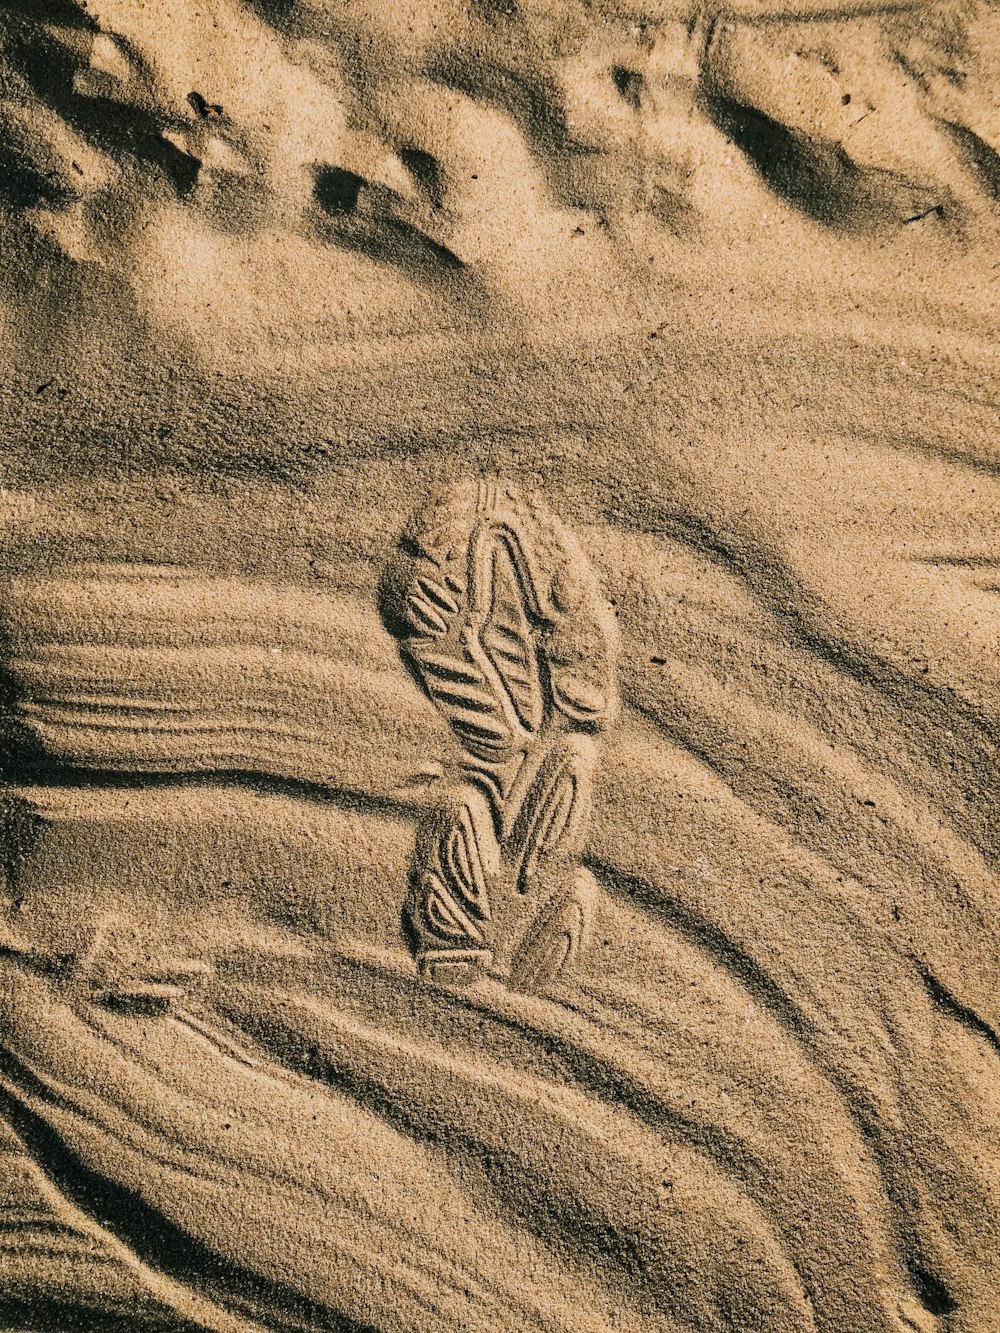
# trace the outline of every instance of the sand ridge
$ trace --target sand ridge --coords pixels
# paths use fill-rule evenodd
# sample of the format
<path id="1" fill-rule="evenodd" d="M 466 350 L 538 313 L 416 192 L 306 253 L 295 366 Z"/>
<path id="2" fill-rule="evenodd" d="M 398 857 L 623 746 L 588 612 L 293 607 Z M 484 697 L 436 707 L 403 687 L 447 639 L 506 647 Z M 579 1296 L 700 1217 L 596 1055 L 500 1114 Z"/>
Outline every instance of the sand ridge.
<path id="1" fill-rule="evenodd" d="M 996 9 L 987 4 L 916 5 L 619 9 L 577 5 L 274 5 L 218 0 L 200 7 L 47 1 L 8 6 L 2 31 L 5 198 L 11 232 L 9 288 L 48 302 L 46 341 L 66 322 L 89 342 L 125 337 L 136 348 L 135 321 L 149 328 L 167 357 L 185 352 L 226 369 L 284 363 L 290 337 L 299 345 L 290 363 L 317 356 L 330 338 L 358 341 L 573 320 L 577 329 L 621 323 L 649 283 L 670 290 L 666 275 L 713 280 L 806 267 L 814 283 L 832 266 L 850 284 L 884 261 L 939 300 L 943 283 L 988 309 L 995 276 L 987 262 L 972 282 L 962 257 L 987 253 L 997 235 Z M 14 302 L 5 313 L 22 348 L 37 338 Z M 112 328 L 88 311 L 92 281 L 114 314 Z"/>

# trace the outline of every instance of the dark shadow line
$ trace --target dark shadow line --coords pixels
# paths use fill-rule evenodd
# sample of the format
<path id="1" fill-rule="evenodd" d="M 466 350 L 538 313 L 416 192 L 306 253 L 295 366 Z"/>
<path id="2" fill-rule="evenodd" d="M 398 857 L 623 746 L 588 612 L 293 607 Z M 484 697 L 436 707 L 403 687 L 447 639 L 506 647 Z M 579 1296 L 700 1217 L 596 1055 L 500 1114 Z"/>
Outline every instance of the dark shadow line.
<path id="1" fill-rule="evenodd" d="M 639 907 L 644 913 L 656 917 L 660 924 L 676 932 L 709 956 L 713 962 L 722 964 L 766 1011 L 771 1014 L 783 1029 L 802 1043 L 814 1035 L 814 1025 L 792 998 L 773 980 L 754 958 L 719 927 L 675 897 L 664 892 L 640 877 L 624 873 L 605 861 L 590 857 L 586 863 L 612 895 Z"/>
<path id="2" fill-rule="evenodd" d="M 263 795 L 274 795 L 333 805 L 353 812 L 410 817 L 419 817 L 427 809 L 422 803 L 306 779 L 262 773 L 240 769 L 208 769 L 196 772 L 175 773 L 158 770 L 143 771 L 94 768 L 64 764 L 41 756 L 9 764 L 1 776 L 9 787 L 32 786 L 103 790 L 168 790 L 172 788 L 230 787 Z"/>
<path id="3" fill-rule="evenodd" d="M 0 1235 L 16 1234 L 28 1232 L 39 1235 L 71 1237 L 79 1240 L 79 1233 L 55 1216 L 33 1218 L 29 1219 L 21 1218 L 13 1219 L 5 1218 L 0 1212 Z"/>
<path id="4" fill-rule="evenodd" d="M 993 200 L 1000 200 L 1000 153 L 985 140 L 968 127 L 959 123 L 943 119 L 937 122 L 950 136 L 956 145 L 968 168 L 974 173 L 981 185 Z"/>
<path id="5" fill-rule="evenodd" d="M 0 1321 L 7 1328 L 22 1333 L 205 1333 L 206 1325 L 200 1322 L 193 1322 L 171 1312 L 143 1311 L 134 1304 L 126 1311 L 103 1310 L 85 1302 L 85 1298 L 67 1294 L 59 1297 L 39 1297 L 0 1298 Z"/>
<path id="6" fill-rule="evenodd" d="M 758 13 L 749 13 L 723 7 L 719 14 L 725 23 L 754 27 L 787 23 L 792 24 L 825 23 L 875 17 L 885 17 L 922 10 L 927 7 L 926 0 L 897 0 L 896 3 L 868 3 L 832 5 L 819 9 L 801 10 L 791 6 Z"/>
<path id="7" fill-rule="evenodd" d="M 15 21 L 28 22 L 35 24 L 48 23 L 57 23 L 68 28 L 94 33 L 100 32 L 99 20 L 88 13 L 74 0 L 3 0 L 3 8 Z"/>
<path id="8" fill-rule="evenodd" d="M 920 1300 L 925 1299 L 919 1259 L 921 1252 L 920 1233 L 916 1221 L 923 1206 L 910 1176 L 899 1164 L 906 1160 L 902 1134 L 888 1127 L 874 1100 L 822 1050 L 822 1033 L 801 1012 L 798 1006 L 742 949 L 710 923 L 637 877 L 626 876 L 597 862 L 607 884 L 617 879 L 627 887 L 629 899 L 655 914 L 661 900 L 669 906 L 662 919 L 725 964 L 791 1035 L 798 1038 L 807 1060 L 827 1082 L 870 1149 L 882 1189 L 893 1209 L 896 1233 Z M 1000 1037 L 973 1012 L 957 1002 L 918 960 L 911 959 L 937 1002 L 962 1023 L 985 1036 L 1000 1054 Z M 673 919 L 674 907 L 680 907 L 680 920 Z M 725 956 L 717 954 L 720 936 Z M 786 1020 L 786 1008 L 790 1011 L 791 1023 Z"/>
<path id="9" fill-rule="evenodd" d="M 914 563 L 932 566 L 937 566 L 974 569 L 995 567 L 1000 568 L 1000 556 L 944 556 L 928 555 L 912 557 Z"/>
<path id="10" fill-rule="evenodd" d="M 1000 460 L 973 455 L 942 442 L 925 439 L 915 435 L 895 436 L 889 431 L 880 431 L 876 438 L 844 427 L 842 431 L 842 438 L 868 444 L 881 444 L 900 454 L 911 454 L 951 466 L 966 467 L 972 471 L 993 479 L 1000 479 Z"/>
<path id="11" fill-rule="evenodd" d="M 344 1068 L 285 1020 L 275 1016 L 251 1018 L 244 1012 L 226 1007 L 226 1016 L 249 1032 L 286 1067 L 337 1090 L 411 1140 L 480 1164 L 489 1182 L 495 1203 L 546 1245 L 553 1244 L 551 1229 L 610 1272 L 625 1275 L 638 1294 L 669 1314 L 668 1294 L 658 1290 L 642 1258 L 642 1235 L 619 1232 L 608 1219 L 579 1199 L 540 1196 L 530 1189 L 531 1168 L 499 1154 L 467 1130 L 456 1130 L 429 1115 L 410 1111 L 402 1098 L 374 1077 Z M 720 1128 L 677 1112 L 628 1075 L 555 1034 L 544 1033 L 545 1049 L 559 1058 L 582 1089 L 628 1111 L 653 1131 L 704 1155 L 736 1180 L 753 1200 L 775 1209 L 781 1200 L 747 1146 Z M 524 1036 L 521 1026 L 486 1009 L 486 1014 Z M 809 1300 L 814 1294 L 792 1258 L 787 1255 Z M 455 996 L 457 1004 L 481 1015 L 484 1010 Z"/>
<path id="12" fill-rule="evenodd" d="M 984 1038 L 996 1053 L 1000 1057 L 1000 1033 L 972 1009 L 957 999 L 947 987 L 933 972 L 928 965 L 917 959 L 913 960 L 925 989 L 936 1007 L 969 1030 Z"/>
<path id="13" fill-rule="evenodd" d="M 442 277 L 464 276 L 468 280 L 470 275 L 467 265 L 452 250 L 409 222 L 388 214 L 370 218 L 351 215 L 344 222 L 332 217 L 319 228 L 324 238 L 342 248 L 361 253 L 378 262 L 394 264 L 414 280 L 437 282 Z"/>
<path id="14" fill-rule="evenodd" d="M 557 1059 L 580 1089 L 608 1104 L 621 1107 L 648 1128 L 709 1157 L 738 1180 L 752 1198 L 774 1204 L 777 1200 L 776 1191 L 744 1142 L 727 1131 L 670 1106 L 623 1067 L 612 1064 L 602 1056 L 588 1051 L 570 1038 L 498 1012 L 487 1002 L 459 990 L 439 991 L 436 997 L 450 1009 L 459 1009 L 493 1023 Z M 385 969 L 367 960 L 340 955 L 339 964 L 385 981 Z M 247 1031 L 247 1014 L 222 1006 L 225 1017 Z M 294 1040 L 302 1041 L 298 1033 L 290 1032 Z M 400 989 L 399 978 L 392 978 Z"/>
<path id="15" fill-rule="evenodd" d="M 644 523 L 629 526 L 654 536 L 672 538 L 720 566 L 727 574 L 740 580 L 785 629 L 791 646 L 806 650 L 853 681 L 886 697 L 899 709 L 918 703 L 930 706 L 932 720 L 953 731 L 958 720 L 970 732 L 993 747 L 1000 741 L 1000 723 L 985 717 L 948 687 L 940 687 L 908 676 L 885 659 L 866 656 L 850 646 L 829 640 L 786 608 L 806 603 L 805 588 L 778 557 L 768 552 L 768 567 L 763 570 L 756 566 L 748 553 L 715 532 L 708 523 L 694 514 L 660 511 L 653 505 Z M 947 717 L 935 717 L 944 709 Z"/>
<path id="16" fill-rule="evenodd" d="M 0 1085 L 0 1112 L 24 1144 L 39 1169 L 76 1209 L 106 1232 L 122 1241 L 154 1275 L 157 1271 L 226 1308 L 261 1320 L 251 1302 L 264 1302 L 268 1326 L 275 1333 L 301 1333 L 318 1328 L 335 1333 L 378 1333 L 378 1329 L 358 1324 L 284 1286 L 231 1263 L 162 1215 L 136 1192 L 119 1185 L 89 1167 L 49 1123 L 8 1088 Z M 0 1047 L 0 1073 L 15 1088 L 20 1087 L 45 1104 L 57 1104 L 47 1086 L 9 1050 Z M 281 1317 L 289 1314 L 294 1322 Z"/>

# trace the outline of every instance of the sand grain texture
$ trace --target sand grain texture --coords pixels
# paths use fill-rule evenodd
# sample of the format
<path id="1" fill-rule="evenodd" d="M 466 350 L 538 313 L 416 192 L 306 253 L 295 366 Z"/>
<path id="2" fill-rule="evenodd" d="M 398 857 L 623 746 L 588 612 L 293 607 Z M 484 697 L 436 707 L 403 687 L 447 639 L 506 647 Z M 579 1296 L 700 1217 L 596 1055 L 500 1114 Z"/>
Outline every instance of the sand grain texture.
<path id="1" fill-rule="evenodd" d="M 475 1333 L 1000 1333 L 1000 966 L 996 798 L 1000 736 L 1000 467 L 996 346 L 1000 204 L 1000 9 L 985 0 L 939 4 L 458 2 L 362 5 L 344 0 L 7 0 L 0 4 L 0 727 L 0 1328 L 33 1331 Z M 505 495 L 536 495 L 525 538 L 480 549 L 493 601 L 461 583 L 471 517 L 433 584 L 413 550 L 435 533 L 410 516 L 439 496 Z M 485 796 L 482 772 L 521 755 L 559 776 L 534 812 L 516 777 Z M 478 959 L 466 987 L 434 974 L 437 929 Z M 515 882 L 539 895 L 540 946 L 514 911 Z M 494 849 L 477 820 L 499 801 Z"/>

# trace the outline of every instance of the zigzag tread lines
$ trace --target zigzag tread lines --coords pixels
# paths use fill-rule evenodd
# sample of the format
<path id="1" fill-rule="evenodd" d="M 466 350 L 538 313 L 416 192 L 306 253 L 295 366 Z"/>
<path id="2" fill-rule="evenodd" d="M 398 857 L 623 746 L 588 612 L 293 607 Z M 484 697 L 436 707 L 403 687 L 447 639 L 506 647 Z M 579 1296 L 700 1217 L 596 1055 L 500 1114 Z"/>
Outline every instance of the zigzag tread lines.
<path id="1" fill-rule="evenodd" d="M 469 715 L 477 722 L 484 722 L 488 719 L 492 720 L 501 733 L 505 734 L 506 730 L 494 716 L 495 710 L 495 699 L 484 689 L 463 688 L 457 683 L 442 685 L 435 682 L 432 688 L 433 698 L 444 707 Z"/>
<path id="2" fill-rule="evenodd" d="M 455 938 L 466 938 L 482 942 L 481 932 L 461 909 L 440 879 L 429 871 L 425 876 L 426 902 L 425 909 L 428 921 L 438 933 Z"/>
<path id="3" fill-rule="evenodd" d="M 477 915 L 486 918 L 490 915 L 486 891 L 486 879 L 474 828 L 464 819 L 461 824 L 451 830 L 446 849 L 447 867 L 453 880 Z"/>
<path id="4" fill-rule="evenodd" d="M 511 651 L 495 644 L 490 636 L 484 632 L 483 637 L 483 645 L 495 667 L 501 672 L 505 679 L 523 686 L 532 685 L 535 675 L 531 669 L 531 662 L 520 649 Z"/>
<path id="5" fill-rule="evenodd" d="M 520 581 L 505 545 L 494 550 L 492 564 L 494 599 L 481 635 L 484 650 L 501 678 L 520 721 L 531 732 L 540 726 L 544 707 L 530 626 L 521 595 Z"/>
<path id="6" fill-rule="evenodd" d="M 443 634 L 447 627 L 446 622 L 441 614 L 429 601 L 412 593 L 407 600 L 407 605 L 411 619 L 417 629 L 427 633 Z"/>
<path id="7" fill-rule="evenodd" d="M 418 660 L 419 666 L 433 676 L 441 680 L 470 686 L 483 684 L 483 674 L 473 662 L 467 660 L 463 662 L 451 657 L 440 657 L 422 653 Z"/>
<path id="8" fill-rule="evenodd" d="M 442 611 L 450 615 L 457 614 L 458 604 L 448 593 L 443 586 L 427 576 L 423 575 L 416 578 L 416 587 L 425 599 L 433 604 Z"/>

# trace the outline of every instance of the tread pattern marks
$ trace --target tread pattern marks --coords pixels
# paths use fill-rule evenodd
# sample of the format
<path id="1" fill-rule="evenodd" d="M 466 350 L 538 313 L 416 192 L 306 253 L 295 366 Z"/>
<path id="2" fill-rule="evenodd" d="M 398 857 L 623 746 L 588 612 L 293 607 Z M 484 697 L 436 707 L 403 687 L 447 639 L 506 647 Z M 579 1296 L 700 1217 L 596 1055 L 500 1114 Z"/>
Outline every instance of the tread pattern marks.
<path id="1" fill-rule="evenodd" d="M 480 634 L 483 649 L 503 684 L 519 720 L 527 732 L 534 734 L 540 729 L 545 715 L 545 704 L 535 642 L 525 609 L 525 596 L 508 544 L 502 539 L 495 542 L 491 554 L 492 571 L 490 608 Z"/>
<path id="2" fill-rule="evenodd" d="M 595 891 L 577 862 L 589 814 L 595 734 L 608 723 L 616 701 L 612 665 L 616 634 L 608 605 L 576 539 L 538 501 L 494 480 L 451 486 L 413 514 L 387 572 L 383 605 L 401 653 L 461 744 L 468 761 L 449 807 L 431 818 L 415 852 L 405 913 L 415 954 L 425 976 L 467 981 L 480 963 L 517 985 L 538 986 L 573 963 L 583 947 Z M 464 964 L 450 970 L 440 965 L 449 957 Z"/>

